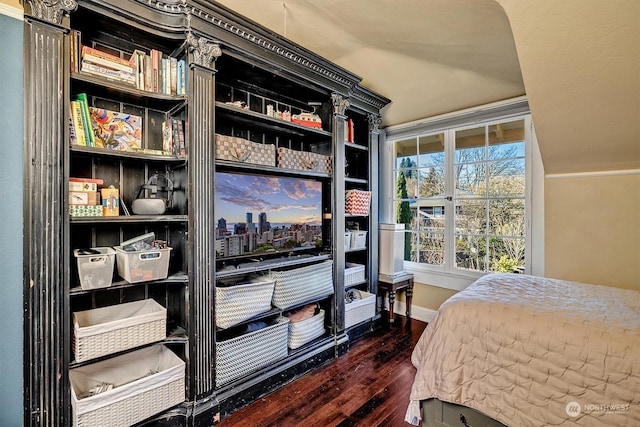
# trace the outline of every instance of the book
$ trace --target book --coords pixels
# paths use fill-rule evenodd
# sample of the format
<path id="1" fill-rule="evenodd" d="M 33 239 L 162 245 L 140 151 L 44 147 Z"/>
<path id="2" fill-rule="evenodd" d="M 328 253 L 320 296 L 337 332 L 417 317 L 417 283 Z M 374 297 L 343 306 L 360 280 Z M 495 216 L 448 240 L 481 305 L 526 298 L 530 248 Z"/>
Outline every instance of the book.
<path id="1" fill-rule="evenodd" d="M 178 152 L 179 155 L 186 155 L 185 135 L 184 130 L 184 125 L 182 120 L 178 120 L 177 124 L 178 124 L 179 149 Z"/>
<path id="2" fill-rule="evenodd" d="M 151 92 L 159 92 L 159 57 L 160 53 L 158 50 L 152 49 L 151 51 L 152 83 Z"/>
<path id="3" fill-rule="evenodd" d="M 91 47 L 87 46 L 82 46 L 81 53 L 84 60 L 85 55 L 91 55 L 92 58 L 96 58 L 96 57 L 111 61 L 111 63 L 117 63 L 126 67 L 133 68 L 133 64 L 128 60 Z"/>
<path id="4" fill-rule="evenodd" d="M 144 90 L 145 83 L 144 80 L 145 73 L 144 70 L 144 60 L 146 53 L 140 50 L 135 50 L 131 56 L 130 60 L 134 66 L 134 72 L 136 85 L 137 89 Z"/>
<path id="5" fill-rule="evenodd" d="M 135 78 L 134 74 L 122 71 L 112 69 L 91 63 L 83 62 L 80 71 L 95 75 L 118 81 L 124 83 L 131 84 L 135 84 Z"/>
<path id="6" fill-rule="evenodd" d="M 172 120 L 171 119 L 162 122 L 162 127 L 163 147 L 163 151 L 165 151 L 173 154 L 173 141 Z"/>
<path id="7" fill-rule="evenodd" d="M 83 120 L 82 110 L 80 104 L 76 99 L 71 102 L 71 115 L 73 122 L 74 131 L 77 145 L 87 146 Z"/>
<path id="8" fill-rule="evenodd" d="M 169 57 L 170 77 L 169 92 L 174 95 L 177 94 L 177 59 L 174 57 Z"/>
<path id="9" fill-rule="evenodd" d="M 73 116 L 73 107 L 71 103 L 69 103 L 69 122 L 68 120 L 69 128 L 69 140 L 71 145 L 78 145 L 77 136 L 76 136 L 74 123 Z"/>
<path id="10" fill-rule="evenodd" d="M 130 73 L 134 73 L 136 69 L 132 66 L 128 66 L 100 57 L 89 54 L 82 54 L 82 63 L 90 63 L 102 66 L 111 69 Z"/>
<path id="11" fill-rule="evenodd" d="M 82 113 L 85 135 L 87 146 L 95 147 L 95 141 L 93 129 L 91 123 L 89 112 L 88 99 L 86 93 L 78 93 L 75 98 L 80 104 Z"/>
<path id="12" fill-rule="evenodd" d="M 104 180 L 100 178 L 93 178 L 73 177 L 69 177 L 69 182 L 91 183 L 98 185 L 102 185 L 104 184 Z"/>
<path id="13" fill-rule="evenodd" d="M 96 146 L 112 150 L 123 151 L 133 148 L 140 148 L 142 135 L 142 117 L 130 114 L 108 110 L 100 108 L 91 107 L 89 111 L 92 125 L 95 131 Z"/>
<path id="14" fill-rule="evenodd" d="M 151 92 L 152 90 L 152 61 L 150 55 L 145 55 L 144 60 L 144 90 L 147 91 Z"/>

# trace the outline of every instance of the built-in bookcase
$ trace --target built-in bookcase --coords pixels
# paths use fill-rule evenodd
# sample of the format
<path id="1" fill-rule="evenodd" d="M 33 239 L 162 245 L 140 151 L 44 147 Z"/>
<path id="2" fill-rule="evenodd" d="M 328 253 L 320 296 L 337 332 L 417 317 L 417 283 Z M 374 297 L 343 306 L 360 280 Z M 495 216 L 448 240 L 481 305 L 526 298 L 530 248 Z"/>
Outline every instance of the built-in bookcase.
<path id="1" fill-rule="evenodd" d="M 365 266 L 366 273 L 356 288 L 375 293 L 377 241 L 377 131 L 380 109 L 390 101 L 359 86 L 360 78 L 214 3 L 155 4 L 129 0 L 85 1 L 60 4 L 35 0 L 25 5 L 25 112 L 32 117 L 25 130 L 25 231 L 26 374 L 25 425 L 71 425 L 73 421 L 70 372 L 143 349 L 163 347 L 184 364 L 184 400 L 135 421 L 143 425 L 210 425 L 226 415 L 348 350 L 350 340 L 372 329 L 376 315 L 345 329 L 345 265 L 352 262 Z M 151 299 L 166 311 L 163 337 L 88 361 L 77 361 L 74 352 L 74 313 Z M 80 285 L 74 248 L 119 247 L 126 240 L 150 233 L 171 247 L 166 278 L 128 282 L 115 270 L 110 286 L 90 290 Z M 293 277 L 307 268 L 330 280 L 308 295 L 306 289 L 293 290 L 294 303 L 273 303 L 259 312 L 221 327 L 217 321 L 219 291 L 259 278 Z M 226 374 L 221 364 L 232 340 L 243 340 L 257 323 L 280 331 L 290 312 L 309 305 L 317 307 L 313 338 L 288 343 L 269 363 Z M 72 142 L 73 118 L 69 103 L 79 94 L 85 94 L 88 107 L 141 118 L 136 149 L 118 150 Z M 82 66 L 81 44 L 127 61 L 132 58 L 143 75 L 153 51 L 183 62 L 183 77 L 174 90 L 157 90 L 146 75 L 133 81 L 125 75 Z M 97 180 L 119 192 L 118 216 L 79 216 L 69 213 L 69 177 Z M 238 195 L 246 202 L 263 201 L 262 206 L 247 205 L 242 227 L 222 232 L 221 208 L 226 202 L 222 178 L 253 177 L 261 183 Z M 163 214 L 134 213 L 131 208 L 140 188 L 156 175 L 172 181 L 171 203 Z M 285 193 L 284 184 L 298 186 L 300 207 L 314 210 L 313 220 L 289 221 L 288 226 L 275 225 L 275 210 L 286 207 L 275 199 Z M 373 194 L 369 215 L 345 216 L 345 189 L 362 189 Z M 344 234 L 349 227 L 367 231 L 366 243 L 359 249 L 345 249 Z M 280 183 L 281 193 L 267 195 L 266 183 Z M 317 197 L 304 199 L 304 184 L 317 191 Z M 167 124 L 182 125 L 181 133 L 167 132 Z M 241 248 L 229 246 L 259 232 Z M 345 133 L 353 123 L 353 142 L 345 142 Z M 223 154 L 221 148 L 228 146 L 234 152 Z M 274 227 L 265 227 L 271 217 Z"/>

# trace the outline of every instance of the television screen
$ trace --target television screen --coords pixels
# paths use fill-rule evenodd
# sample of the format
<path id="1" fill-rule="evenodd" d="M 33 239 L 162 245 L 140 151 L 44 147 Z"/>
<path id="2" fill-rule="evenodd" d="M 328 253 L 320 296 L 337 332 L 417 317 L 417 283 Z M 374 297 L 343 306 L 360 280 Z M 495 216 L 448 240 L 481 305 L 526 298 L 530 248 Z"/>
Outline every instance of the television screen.
<path id="1" fill-rule="evenodd" d="M 266 255 L 305 249 L 312 249 L 322 245 L 322 183 L 313 179 L 269 176 L 240 173 L 217 172 L 215 176 L 215 194 L 214 205 L 216 225 L 216 255 L 219 259 L 262 254 Z"/>

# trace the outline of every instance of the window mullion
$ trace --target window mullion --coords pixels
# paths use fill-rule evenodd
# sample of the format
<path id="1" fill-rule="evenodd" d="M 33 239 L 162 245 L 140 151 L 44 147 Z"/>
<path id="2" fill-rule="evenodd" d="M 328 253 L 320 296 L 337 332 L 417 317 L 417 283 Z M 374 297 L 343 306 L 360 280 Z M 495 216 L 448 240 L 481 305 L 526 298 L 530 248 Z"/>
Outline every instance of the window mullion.
<path id="1" fill-rule="evenodd" d="M 455 272 L 455 262 L 455 207 L 457 203 L 455 187 L 456 187 L 455 176 L 455 130 L 451 129 L 445 132 L 445 192 L 446 196 L 445 205 L 445 270 L 448 272 Z"/>

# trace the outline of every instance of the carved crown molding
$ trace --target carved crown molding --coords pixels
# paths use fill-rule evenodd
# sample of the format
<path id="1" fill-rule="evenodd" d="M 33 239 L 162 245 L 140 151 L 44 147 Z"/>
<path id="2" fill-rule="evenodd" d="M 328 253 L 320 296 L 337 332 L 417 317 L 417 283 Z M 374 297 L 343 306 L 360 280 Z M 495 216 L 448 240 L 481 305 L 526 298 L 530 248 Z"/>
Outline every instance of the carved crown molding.
<path id="1" fill-rule="evenodd" d="M 58 25 L 60 25 L 64 16 L 77 8 L 78 4 L 76 0 L 29 0 L 29 4 L 31 5 L 31 14 L 36 18 L 43 21 Z"/>
<path id="2" fill-rule="evenodd" d="M 260 35 L 238 26 L 219 17 L 197 8 L 193 6 L 189 6 L 190 8 L 188 12 L 191 16 L 196 16 L 215 25 L 221 29 L 240 37 L 258 46 L 263 49 L 270 51 L 318 74 L 343 86 L 351 87 L 358 81 L 345 78 L 339 74 L 296 52 L 281 45 L 271 42 Z"/>
<path id="3" fill-rule="evenodd" d="M 332 101 L 334 109 L 334 114 L 345 115 L 346 110 L 350 105 L 350 101 L 346 98 L 340 94 L 336 93 L 332 93 L 331 98 L 332 96 Z"/>
<path id="4" fill-rule="evenodd" d="M 212 63 L 216 61 L 218 57 L 220 57 L 222 53 L 219 43 L 208 40 L 202 37 L 197 37 L 191 34 L 187 35 L 187 45 L 189 46 L 189 50 L 193 53 L 193 62 L 196 64 L 206 68 L 212 68 Z"/>

